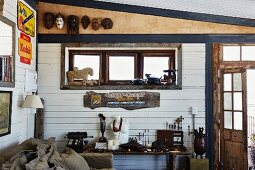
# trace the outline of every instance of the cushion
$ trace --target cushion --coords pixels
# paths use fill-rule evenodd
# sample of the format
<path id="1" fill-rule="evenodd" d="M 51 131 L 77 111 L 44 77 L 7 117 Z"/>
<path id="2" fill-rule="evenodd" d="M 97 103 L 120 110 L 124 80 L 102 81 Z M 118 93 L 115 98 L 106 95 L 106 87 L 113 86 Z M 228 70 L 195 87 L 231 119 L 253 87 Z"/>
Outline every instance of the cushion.
<path id="1" fill-rule="evenodd" d="M 85 153 L 80 153 L 80 154 L 86 161 L 91 168 L 95 168 L 99 169 L 104 168 L 113 168 L 113 154 L 111 153 L 87 153 L 83 152 Z"/>
<path id="2" fill-rule="evenodd" d="M 6 162 L 6 160 L 2 157 L 0 157 L 0 168 L 2 164 Z"/>
<path id="3" fill-rule="evenodd" d="M 47 140 L 33 139 L 35 138 L 28 139 L 23 142 L 20 144 L 9 150 L 3 154 L 1 154 L 0 159 L 0 165 L 11 159 L 12 157 L 18 153 L 19 153 L 25 150 L 33 150 L 35 151 L 37 146 L 40 144 L 49 144 L 54 146 L 55 147 L 56 147 L 55 138 L 52 137 Z"/>
<path id="4" fill-rule="evenodd" d="M 47 156 L 41 156 L 43 157 L 38 157 L 35 159 L 31 161 L 27 164 L 25 165 L 26 169 L 27 170 L 40 170 L 49 168 L 48 161 L 48 160 Z"/>
<path id="5" fill-rule="evenodd" d="M 25 164 L 27 163 L 27 159 L 25 153 L 28 151 L 24 151 L 19 153 L 18 153 L 14 155 L 11 159 L 4 164 L 3 165 L 2 169 L 9 169 L 13 170 L 11 169 L 20 170 L 25 169 Z"/>
<path id="6" fill-rule="evenodd" d="M 2 158 L 0 159 L 8 161 L 12 157 L 18 153 L 19 153 L 25 150 L 35 150 L 36 148 L 36 146 L 32 143 L 32 139 L 27 139 L 29 140 L 26 140 L 20 144 L 16 146 L 10 150 L 1 155 Z"/>
<path id="7" fill-rule="evenodd" d="M 83 157 L 78 154 L 73 150 L 67 147 L 65 152 L 60 154 L 60 156 L 56 157 L 50 161 L 56 166 L 59 166 L 65 169 L 74 170 L 90 170 L 90 169 L 87 163 Z"/>
<path id="8" fill-rule="evenodd" d="M 56 153 L 55 148 L 54 146 L 50 144 L 46 144 L 42 142 L 39 142 L 37 148 L 37 155 L 38 157 L 32 160 L 27 164 L 26 163 L 26 168 L 27 170 L 40 169 L 46 169 L 50 168 L 48 162 L 51 158 L 54 153 Z"/>
<path id="9" fill-rule="evenodd" d="M 34 145 L 47 144 L 55 146 L 56 145 L 55 138 L 56 137 L 51 137 L 46 140 L 37 139 L 35 138 L 31 139 L 31 140 Z"/>

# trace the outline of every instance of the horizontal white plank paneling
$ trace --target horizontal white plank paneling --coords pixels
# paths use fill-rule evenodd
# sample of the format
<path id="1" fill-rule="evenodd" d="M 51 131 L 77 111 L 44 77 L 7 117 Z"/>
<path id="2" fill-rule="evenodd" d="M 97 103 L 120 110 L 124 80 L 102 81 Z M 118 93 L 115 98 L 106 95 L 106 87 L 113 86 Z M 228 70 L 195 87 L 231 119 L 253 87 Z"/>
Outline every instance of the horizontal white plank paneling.
<path id="1" fill-rule="evenodd" d="M 31 37 L 31 41 L 33 49 L 33 58 L 30 65 L 25 64 L 20 62 L 20 58 L 17 51 L 18 39 L 20 35 L 20 31 L 17 28 L 17 26 L 15 26 L 16 35 L 15 40 L 16 45 L 15 49 L 16 49 L 14 58 L 15 64 L 15 88 L 0 87 L 0 91 L 13 91 L 12 104 L 11 128 L 11 134 L 0 137 L 0 156 L 4 152 L 21 142 L 33 136 L 34 126 L 34 115 L 30 115 L 34 111 L 31 109 L 25 109 L 20 107 L 26 95 L 31 93 L 24 93 L 25 73 L 25 69 L 30 69 L 35 70 L 36 56 L 36 37 Z M 17 24 L 17 0 L 5 0 L 4 4 L 4 8 L 3 15 Z M 27 5 L 23 0 L 23 2 Z M 36 17 L 36 12 L 35 15 Z"/>
<path id="2" fill-rule="evenodd" d="M 45 129 L 45 138 L 56 136 L 58 147 L 61 151 L 65 146 L 67 140 L 64 136 L 70 131 L 87 131 L 89 136 L 94 136 L 89 141 L 96 141 L 100 135 L 98 114 L 102 113 L 106 116 L 107 128 L 105 133 L 108 138 L 112 138 L 112 132 L 110 129 L 110 124 L 114 115 L 118 114 L 129 120 L 130 125 L 130 129 L 129 133 L 131 137 L 137 136 L 139 133 L 143 133 L 145 129 L 149 129 L 149 136 L 151 142 L 156 140 L 156 129 L 166 129 L 166 122 L 173 124 L 177 117 L 183 116 L 184 118 L 182 126 L 184 133 L 184 141 L 186 146 L 191 147 L 192 145 L 192 137 L 188 135 L 188 126 L 192 127 L 192 120 L 191 107 L 195 105 L 198 109 L 198 113 L 196 116 L 196 128 L 201 127 L 205 127 L 205 44 L 183 44 L 182 61 L 182 81 L 183 85 L 182 90 L 147 90 L 145 91 L 160 92 L 160 107 L 132 110 L 127 110 L 120 108 L 99 108 L 95 109 L 85 108 L 83 105 L 83 97 L 86 93 L 86 90 L 60 90 L 60 65 L 61 60 L 60 56 L 61 48 L 60 44 L 38 44 L 39 64 L 38 69 L 39 77 L 39 94 L 45 101 L 45 117 L 44 121 Z M 96 92 L 105 93 L 113 91 L 106 90 L 97 91 Z M 118 91 L 127 91 L 125 90 L 115 90 Z"/>

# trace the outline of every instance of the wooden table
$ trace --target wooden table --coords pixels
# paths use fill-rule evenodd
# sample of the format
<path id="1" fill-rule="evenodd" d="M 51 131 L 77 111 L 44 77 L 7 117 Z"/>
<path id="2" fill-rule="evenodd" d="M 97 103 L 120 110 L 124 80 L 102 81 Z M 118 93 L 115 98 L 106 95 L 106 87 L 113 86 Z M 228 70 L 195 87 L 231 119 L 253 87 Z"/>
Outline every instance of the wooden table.
<path id="1" fill-rule="evenodd" d="M 177 169 L 177 165 L 178 161 L 177 162 L 176 157 L 180 156 L 184 156 L 184 157 L 192 155 L 190 151 L 180 152 L 175 151 L 163 152 L 132 152 L 134 151 L 128 152 L 120 152 L 116 151 L 112 153 L 114 154 L 112 155 L 116 156 L 123 155 L 127 157 L 132 156 L 138 155 L 140 156 L 138 157 L 143 156 L 144 162 L 142 162 L 146 164 L 146 160 L 145 156 L 150 156 L 148 155 L 155 156 L 160 156 L 165 155 L 166 157 L 167 162 L 165 163 L 167 164 L 166 168 L 163 168 L 163 165 L 162 168 L 156 168 L 159 169 L 166 169 L 175 170 Z M 182 165 L 184 164 L 185 167 L 185 165 L 183 162 Z M 187 160 L 185 159 L 184 159 L 185 161 Z M 131 162 L 130 164 L 132 164 Z M 152 167 L 151 169 L 153 169 Z"/>

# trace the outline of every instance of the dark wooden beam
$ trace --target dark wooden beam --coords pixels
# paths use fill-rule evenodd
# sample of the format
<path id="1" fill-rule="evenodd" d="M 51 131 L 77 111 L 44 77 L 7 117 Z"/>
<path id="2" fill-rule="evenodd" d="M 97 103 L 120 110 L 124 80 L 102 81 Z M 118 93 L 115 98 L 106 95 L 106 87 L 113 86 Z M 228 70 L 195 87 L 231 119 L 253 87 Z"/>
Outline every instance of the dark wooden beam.
<path id="1" fill-rule="evenodd" d="M 241 43 L 239 42 L 246 43 L 255 43 L 255 34 L 223 34 L 219 35 L 213 34 L 127 34 L 88 34 L 72 35 L 66 34 L 38 34 L 38 42 L 41 43 L 217 43 Z"/>
<path id="2" fill-rule="evenodd" d="M 30 7 L 37 11 L 37 7 L 36 0 L 24 0 Z"/>
<path id="3" fill-rule="evenodd" d="M 137 6 L 133 5 L 120 4 L 107 2 L 103 2 L 91 0 L 74 0 L 76 1 L 68 0 L 39 0 L 40 2 L 44 2 L 58 4 L 70 5 L 72 6 L 87 7 L 91 8 L 107 10 L 125 12 L 142 14 L 160 16 L 174 18 L 186 19 L 190 20 L 203 21 L 207 22 L 218 23 L 234 25 L 249 26 L 254 27 L 255 25 L 255 21 L 254 19 L 225 16 L 208 14 L 192 12 L 173 10 L 148 7 Z"/>
<path id="4" fill-rule="evenodd" d="M 214 159 L 213 154 L 213 144 L 214 146 L 213 139 L 213 128 L 212 130 L 213 124 L 213 88 L 212 79 L 213 81 L 212 66 L 212 45 L 211 43 L 207 43 L 206 46 L 206 60 L 205 67 L 206 73 L 205 80 L 206 84 L 205 91 L 206 96 L 205 100 L 205 104 L 206 108 L 205 107 L 206 115 L 206 155 L 209 160 L 210 170 L 216 169 L 214 168 L 213 167 L 213 163 Z"/>

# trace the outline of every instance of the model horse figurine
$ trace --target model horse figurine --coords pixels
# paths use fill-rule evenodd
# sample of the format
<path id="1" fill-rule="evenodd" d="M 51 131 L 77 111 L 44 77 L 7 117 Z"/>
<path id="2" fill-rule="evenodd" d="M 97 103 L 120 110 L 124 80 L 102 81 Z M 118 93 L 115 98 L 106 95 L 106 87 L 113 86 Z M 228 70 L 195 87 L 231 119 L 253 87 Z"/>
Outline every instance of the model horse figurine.
<path id="1" fill-rule="evenodd" d="M 86 84 L 93 85 L 98 83 L 94 80 L 88 80 L 88 75 L 93 76 L 93 69 L 89 67 L 83 68 L 85 69 L 78 70 L 77 66 L 76 68 L 75 66 L 73 71 L 67 71 L 67 78 L 68 82 L 74 82 L 76 78 L 76 80 L 81 80 L 83 81 L 83 85 L 88 85 Z"/>

